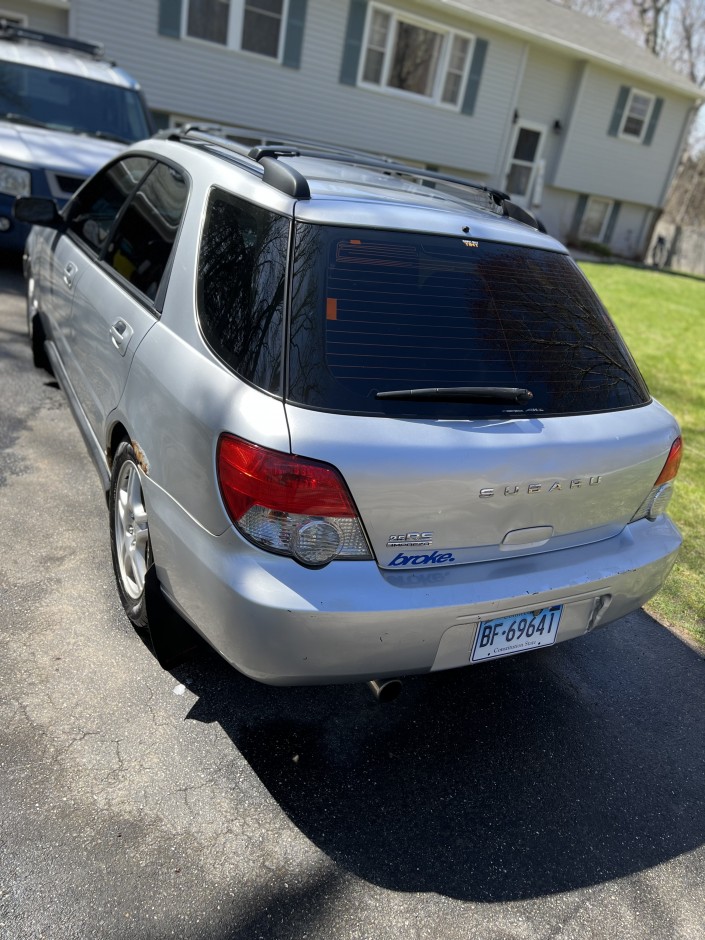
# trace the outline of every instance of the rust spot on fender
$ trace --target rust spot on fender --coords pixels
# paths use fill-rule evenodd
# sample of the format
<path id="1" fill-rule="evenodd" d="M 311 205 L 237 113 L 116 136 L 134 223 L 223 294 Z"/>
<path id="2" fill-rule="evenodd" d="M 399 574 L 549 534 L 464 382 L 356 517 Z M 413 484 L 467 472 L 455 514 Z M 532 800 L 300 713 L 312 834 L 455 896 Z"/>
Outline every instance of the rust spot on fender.
<path id="1" fill-rule="evenodd" d="M 136 441 L 132 440 L 131 443 L 139 467 L 145 475 L 149 476 L 149 463 L 142 449 Z"/>

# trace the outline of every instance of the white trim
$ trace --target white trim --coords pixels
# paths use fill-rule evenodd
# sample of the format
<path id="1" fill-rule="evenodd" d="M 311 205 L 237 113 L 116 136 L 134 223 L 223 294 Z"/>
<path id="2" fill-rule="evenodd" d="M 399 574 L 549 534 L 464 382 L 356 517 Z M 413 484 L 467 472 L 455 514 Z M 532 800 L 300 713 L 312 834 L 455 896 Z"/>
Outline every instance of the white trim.
<path id="1" fill-rule="evenodd" d="M 645 135 L 654 109 L 656 97 L 653 93 L 647 92 L 637 88 L 631 87 L 624 109 L 617 136 L 621 139 L 641 144 Z M 649 99 L 649 105 L 643 123 L 640 134 L 637 136 L 633 134 L 625 134 L 624 129 L 625 125 L 630 116 L 629 112 L 636 95 Z"/>
<path id="2" fill-rule="evenodd" d="M 405 100 L 428 104 L 455 112 L 461 110 L 475 46 L 475 38 L 473 34 L 446 26 L 377 2 L 368 4 L 356 82 L 357 87 Z M 441 45 L 432 82 L 432 94 L 428 95 L 396 88 L 388 84 L 393 63 L 394 47 L 397 25 L 400 21 L 438 35 L 441 39 Z M 363 77 L 366 63 L 375 10 L 390 17 L 383 56 L 382 69 L 379 83 L 365 81 Z M 442 96 L 448 72 L 453 41 L 455 37 L 467 40 L 469 45 L 456 103 L 442 102 Z"/>
<path id="3" fill-rule="evenodd" d="M 547 134 L 547 125 L 520 119 L 515 124 L 511 135 L 502 179 L 503 183 L 499 188 L 507 191 L 514 201 L 528 209 L 531 203 L 538 167 L 541 160 Z M 515 160 L 514 154 L 520 131 L 523 129 L 536 132 L 540 135 L 533 161 Z M 524 194 L 511 193 L 507 187 L 509 174 L 513 163 L 517 163 L 531 168 L 528 184 Z"/>

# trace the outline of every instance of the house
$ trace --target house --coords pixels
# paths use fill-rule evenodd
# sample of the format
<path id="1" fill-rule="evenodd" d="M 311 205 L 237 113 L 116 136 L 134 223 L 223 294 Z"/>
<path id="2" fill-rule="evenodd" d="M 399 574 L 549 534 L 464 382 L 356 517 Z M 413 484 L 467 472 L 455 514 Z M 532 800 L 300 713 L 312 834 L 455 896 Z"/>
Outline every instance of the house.
<path id="1" fill-rule="evenodd" d="M 607 24 L 543 0 L 139 0 L 2 0 L 14 16 L 26 16 L 29 26 L 62 30 L 77 38 L 103 40 L 108 53 L 140 80 L 159 121 L 186 120 L 251 127 L 377 152 L 501 188 L 538 215 L 548 230 L 563 241 L 601 243 L 618 255 L 643 256 L 679 159 L 700 94 L 694 85 Z"/>

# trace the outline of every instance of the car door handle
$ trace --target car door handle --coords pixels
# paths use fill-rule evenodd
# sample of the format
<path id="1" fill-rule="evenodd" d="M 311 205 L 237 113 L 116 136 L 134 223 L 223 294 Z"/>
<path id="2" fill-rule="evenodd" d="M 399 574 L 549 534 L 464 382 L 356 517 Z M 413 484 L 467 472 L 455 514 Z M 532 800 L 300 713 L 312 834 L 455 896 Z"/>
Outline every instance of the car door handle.
<path id="1" fill-rule="evenodd" d="M 72 262 L 67 262 L 64 269 L 63 278 L 64 282 L 68 288 L 72 287 L 74 280 L 78 270 L 77 266 Z"/>
<path id="2" fill-rule="evenodd" d="M 117 319 L 110 328 L 110 334 L 113 344 L 120 352 L 123 357 L 125 355 L 130 339 L 133 334 L 133 330 L 129 324 L 122 319 Z"/>

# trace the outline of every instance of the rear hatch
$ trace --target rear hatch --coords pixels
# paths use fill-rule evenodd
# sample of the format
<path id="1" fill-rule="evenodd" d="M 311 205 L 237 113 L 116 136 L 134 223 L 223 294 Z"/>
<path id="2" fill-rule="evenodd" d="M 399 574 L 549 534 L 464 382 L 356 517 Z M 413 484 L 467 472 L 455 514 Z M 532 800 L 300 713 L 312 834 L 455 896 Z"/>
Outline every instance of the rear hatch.
<path id="1" fill-rule="evenodd" d="M 341 229 L 298 223 L 289 344 L 287 409 L 293 453 L 330 462 L 342 472 L 355 500 L 379 565 L 392 568 L 449 565 L 542 552 L 596 541 L 614 535 L 630 521 L 658 477 L 678 430 L 674 419 L 651 399 L 631 356 L 592 289 L 569 256 L 555 251 L 445 236 Z"/>

